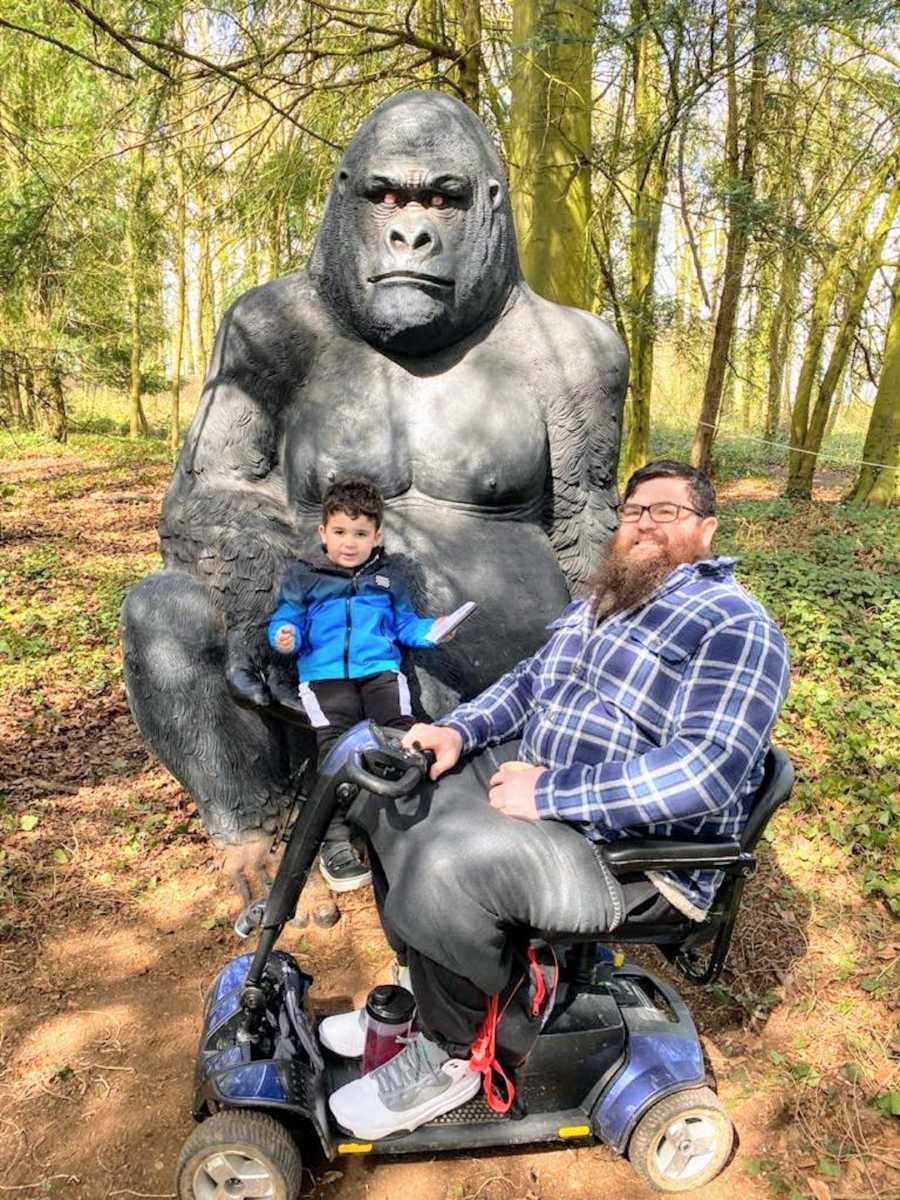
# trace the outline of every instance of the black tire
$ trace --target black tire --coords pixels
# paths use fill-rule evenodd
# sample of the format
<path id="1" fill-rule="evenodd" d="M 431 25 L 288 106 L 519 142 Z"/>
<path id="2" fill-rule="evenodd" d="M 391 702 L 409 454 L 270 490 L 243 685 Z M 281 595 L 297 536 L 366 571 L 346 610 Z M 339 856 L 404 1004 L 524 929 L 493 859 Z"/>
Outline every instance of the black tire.
<path id="1" fill-rule="evenodd" d="M 694 1190 L 711 1181 L 724 1167 L 731 1153 L 734 1136 L 733 1126 L 719 1098 L 706 1086 L 676 1093 L 655 1104 L 639 1121 L 630 1139 L 627 1155 L 637 1173 L 656 1190 L 670 1193 Z"/>
<path id="2" fill-rule="evenodd" d="M 243 1200 L 244 1193 L 240 1186 L 241 1179 L 254 1179 L 253 1196 L 265 1200 L 298 1200 L 301 1186 L 302 1166 L 300 1153 L 292 1137 L 276 1119 L 262 1112 L 247 1109 L 222 1111 L 197 1126 L 184 1145 L 176 1168 L 175 1183 L 178 1200 L 217 1200 L 221 1197 Z M 266 1176 L 269 1183 L 268 1190 L 258 1185 Z M 226 1192 L 223 1186 L 228 1178 L 234 1181 Z"/>

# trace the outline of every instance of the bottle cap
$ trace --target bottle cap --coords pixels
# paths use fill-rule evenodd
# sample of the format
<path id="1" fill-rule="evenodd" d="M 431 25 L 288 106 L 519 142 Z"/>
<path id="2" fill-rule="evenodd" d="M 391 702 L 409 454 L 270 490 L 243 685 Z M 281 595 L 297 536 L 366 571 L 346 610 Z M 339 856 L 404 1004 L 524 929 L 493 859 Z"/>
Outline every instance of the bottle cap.
<path id="1" fill-rule="evenodd" d="M 366 1004 L 366 1012 L 371 1018 L 390 1024 L 406 1024 L 412 1019 L 416 1006 L 414 997 L 408 990 L 398 985 L 379 985 L 370 992 Z"/>

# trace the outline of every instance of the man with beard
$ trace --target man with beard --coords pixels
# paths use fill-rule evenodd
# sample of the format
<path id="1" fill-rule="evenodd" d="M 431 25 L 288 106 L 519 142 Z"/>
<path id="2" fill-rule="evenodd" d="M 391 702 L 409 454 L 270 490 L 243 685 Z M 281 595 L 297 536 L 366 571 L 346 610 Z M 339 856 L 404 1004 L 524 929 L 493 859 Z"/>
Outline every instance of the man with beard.
<path id="1" fill-rule="evenodd" d="M 702 921 L 721 878 L 716 871 L 660 872 L 623 885 L 611 876 L 595 848 L 628 835 L 705 840 L 739 835 L 762 777 L 770 731 L 788 691 L 788 656 L 783 638 L 764 608 L 733 579 L 733 559 L 710 556 L 716 527 L 714 488 L 704 473 L 667 459 L 642 467 L 626 483 L 618 530 L 596 575 L 590 598 L 571 604 L 553 625 L 546 645 L 470 702 L 459 705 L 436 725 L 415 725 L 403 740 L 436 753 L 430 782 L 414 797 L 394 805 L 363 798 L 350 813 L 369 835 L 380 912 L 386 935 L 410 971 L 422 1030 L 394 1061 L 335 1092 L 330 1101 L 338 1122 L 366 1140 L 412 1128 L 464 1102 L 478 1091 L 481 1071 L 504 1065 L 503 1033 L 494 1020 L 510 995 L 543 994 L 519 983 L 521 950 L 528 928 L 577 933 L 608 931 L 637 912 L 660 917 L 671 910 Z M 339 1054 L 362 1053 L 362 1032 L 357 1013 L 323 1021 L 321 1040 Z M 488 1049 L 497 1035 L 497 1059 Z M 516 1058 L 524 1053 L 519 1031 Z"/>

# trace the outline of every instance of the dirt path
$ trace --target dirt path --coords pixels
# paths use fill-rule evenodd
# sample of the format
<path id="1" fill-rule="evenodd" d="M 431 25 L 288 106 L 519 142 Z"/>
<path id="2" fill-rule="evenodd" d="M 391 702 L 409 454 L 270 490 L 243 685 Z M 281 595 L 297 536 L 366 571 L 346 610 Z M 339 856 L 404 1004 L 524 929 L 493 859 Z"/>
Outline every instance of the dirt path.
<path id="1" fill-rule="evenodd" d="M 171 1196 L 173 1164 L 190 1129 L 190 1087 L 203 993 L 220 966 L 241 948 L 230 927 L 237 910 L 185 794 L 147 752 L 128 715 L 117 667 L 114 612 L 123 588 L 154 562 L 159 495 L 169 468 L 150 464 L 137 474 L 68 454 L 65 458 L 4 463 L 3 477 L 16 486 L 0 535 L 0 581 L 16 581 L 9 687 L 0 706 L 3 846 L 0 856 L 0 1193 L 20 1200 Z M 838 861 L 826 871 L 803 855 L 803 829 L 788 815 L 779 820 L 778 846 L 754 882 L 729 969 L 720 988 L 687 996 L 702 1029 L 705 1047 L 740 1140 L 729 1170 L 697 1196 L 706 1200 L 761 1199 L 771 1193 L 841 1197 L 900 1196 L 895 1129 L 869 1103 L 872 1079 L 885 1088 L 897 1077 L 889 1046 L 895 1009 L 860 990 L 858 974 L 839 965 L 849 944 L 895 960 L 897 938 L 881 909 L 856 898 Z M 309 1160 L 304 1194 L 348 1200 L 388 1200 L 403 1192 L 420 1200 L 637 1200 L 650 1195 L 625 1162 L 603 1148 L 410 1160 Z M 342 919 L 332 930 L 289 931 L 284 944 L 317 979 L 311 1000 L 317 1012 L 332 1012 L 361 1001 L 372 983 L 388 978 L 391 958 L 368 893 L 341 899 Z M 834 1094 L 807 1087 L 796 1061 L 834 1082 Z M 316 879 L 301 905 L 324 899 L 324 885 Z"/>

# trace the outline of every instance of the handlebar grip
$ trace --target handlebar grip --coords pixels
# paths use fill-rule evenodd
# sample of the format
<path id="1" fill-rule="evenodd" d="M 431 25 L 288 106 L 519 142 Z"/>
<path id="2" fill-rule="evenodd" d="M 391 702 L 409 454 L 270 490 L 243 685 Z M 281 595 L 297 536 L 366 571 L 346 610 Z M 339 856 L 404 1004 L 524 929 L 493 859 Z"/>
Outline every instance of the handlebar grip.
<path id="1" fill-rule="evenodd" d="M 424 773 L 423 767 L 411 765 L 398 780 L 387 780 L 371 773 L 365 768 L 362 751 L 354 751 L 346 763 L 344 770 L 347 777 L 362 788 L 389 799 L 399 798 L 408 794 L 422 780 Z"/>

